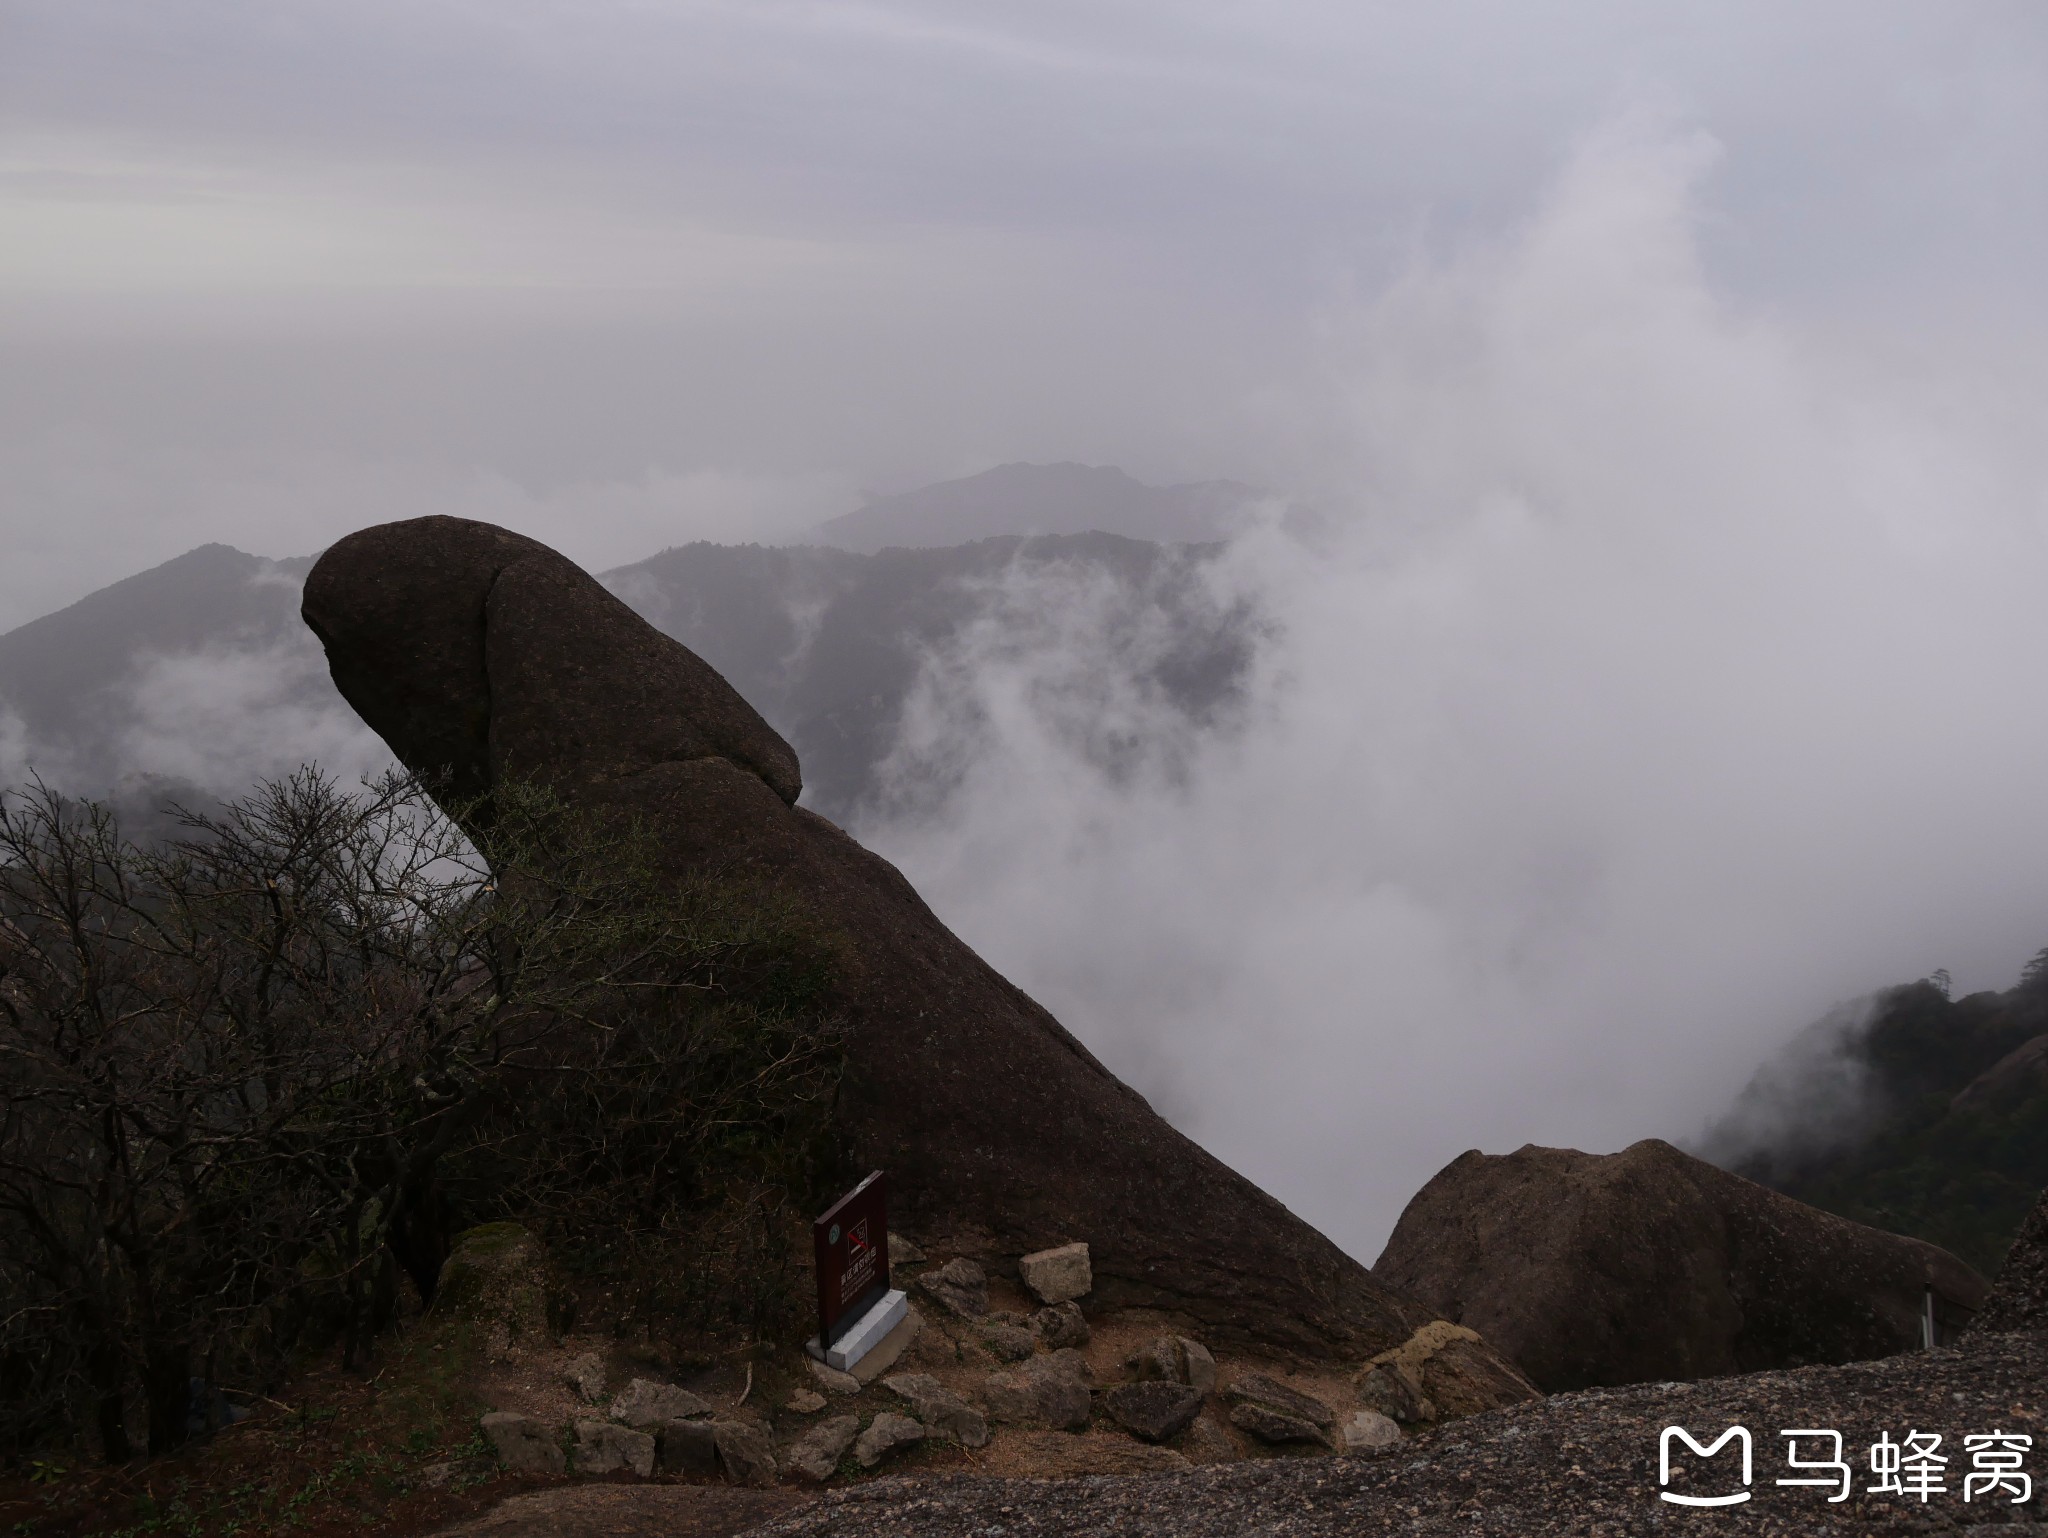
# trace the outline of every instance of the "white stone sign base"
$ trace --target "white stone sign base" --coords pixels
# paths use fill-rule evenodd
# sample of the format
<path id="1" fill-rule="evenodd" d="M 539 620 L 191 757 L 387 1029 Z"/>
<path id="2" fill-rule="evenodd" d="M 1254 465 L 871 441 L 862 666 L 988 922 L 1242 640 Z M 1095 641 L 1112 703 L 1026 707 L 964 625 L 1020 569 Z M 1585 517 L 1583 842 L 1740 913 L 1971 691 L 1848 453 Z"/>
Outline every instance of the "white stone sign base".
<path id="1" fill-rule="evenodd" d="M 820 1339 L 816 1336 L 806 1343 L 805 1349 L 812 1357 L 841 1372 L 849 1372 L 905 1318 L 908 1308 L 906 1292 L 893 1288 L 884 1294 L 827 1349 L 822 1349 Z"/>

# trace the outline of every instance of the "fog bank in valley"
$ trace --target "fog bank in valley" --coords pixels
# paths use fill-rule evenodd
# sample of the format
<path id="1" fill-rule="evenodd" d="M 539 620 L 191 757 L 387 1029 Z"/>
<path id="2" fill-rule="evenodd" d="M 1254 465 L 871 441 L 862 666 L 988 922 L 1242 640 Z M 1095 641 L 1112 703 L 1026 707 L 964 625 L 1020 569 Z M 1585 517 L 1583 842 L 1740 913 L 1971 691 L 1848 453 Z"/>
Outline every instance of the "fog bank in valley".
<path id="1" fill-rule="evenodd" d="M 1099 594 L 1043 576 L 1007 597 L 1039 621 L 1028 646 L 1010 630 L 930 659 L 894 771 L 958 780 L 944 816 L 910 823 L 874 815 L 858 830 L 903 865 L 943 914 L 1193 1133 L 1369 1259 L 1415 1188 L 1467 1146 L 1505 1151 L 1529 1140 L 1607 1151 L 1643 1135 L 1689 1138 L 1791 1031 L 1841 998 L 1945 965 L 1963 988 L 2006 986 L 2048 934 L 2048 719 L 2035 705 L 2048 628 L 2038 580 L 2048 549 L 2042 382 L 1953 349 L 1903 365 L 1717 295 L 1696 260 L 1697 192 L 1718 154 L 1709 138 L 1630 115 L 1590 138 L 1524 229 L 1412 272 L 1331 325 L 1332 397 L 1303 405 L 1305 439 L 1322 445 L 1315 500 L 1337 523 L 1321 550 L 1272 531 L 1243 540 L 1220 569 L 1218 602 L 1247 601 L 1272 619 L 1247 713 L 1216 735 L 1149 726 L 1146 691 L 1093 665 Z"/>

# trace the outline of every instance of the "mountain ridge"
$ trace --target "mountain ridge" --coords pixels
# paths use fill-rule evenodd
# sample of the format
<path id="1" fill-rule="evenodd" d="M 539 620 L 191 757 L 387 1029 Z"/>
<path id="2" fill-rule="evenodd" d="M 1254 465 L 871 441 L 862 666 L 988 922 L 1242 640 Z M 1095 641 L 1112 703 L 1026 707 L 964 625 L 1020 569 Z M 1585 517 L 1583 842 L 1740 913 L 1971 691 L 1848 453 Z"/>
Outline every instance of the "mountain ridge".
<path id="1" fill-rule="evenodd" d="M 1098 532 L 1168 543 L 1199 543 L 1225 539 L 1247 528 L 1265 495 L 1242 483 L 1220 480 L 1151 486 L 1115 467 L 1063 462 L 1048 464 L 1012 462 L 981 472 L 870 500 L 865 506 L 814 526 L 809 537 L 823 544 L 867 554 L 890 548 L 935 548 L 1000 535 L 1050 535 Z"/>
<path id="2" fill-rule="evenodd" d="M 1257 634 L 1246 613 L 1215 604 L 1203 575 L 1220 545 L 1164 544 L 1093 532 L 1042 536 L 1001 535 L 950 546 L 862 553 L 828 547 L 686 543 L 600 574 L 599 580 L 669 635 L 710 659 L 797 747 L 813 770 L 806 804 L 841 821 L 871 800 L 924 666 L 978 636 L 995 636 L 1009 655 L 1066 645 L 1088 665 L 1131 673 L 1171 717 L 1200 725 L 1221 721 L 1244 679 Z M 372 747 L 335 690 L 295 611 L 310 556 L 274 560 L 212 543 L 131 576 L 0 636 L 0 780 L 15 781 L 31 768 L 81 794 L 106 795 L 155 775 L 167 795 L 237 795 L 253 779 L 291 767 L 309 739 L 359 758 Z M 1067 636 L 1056 608 L 1077 589 L 1091 602 L 1085 633 Z M 297 738 L 266 732 L 266 719 L 286 711 L 298 720 Z M 247 741 L 238 753 L 221 733 Z"/>

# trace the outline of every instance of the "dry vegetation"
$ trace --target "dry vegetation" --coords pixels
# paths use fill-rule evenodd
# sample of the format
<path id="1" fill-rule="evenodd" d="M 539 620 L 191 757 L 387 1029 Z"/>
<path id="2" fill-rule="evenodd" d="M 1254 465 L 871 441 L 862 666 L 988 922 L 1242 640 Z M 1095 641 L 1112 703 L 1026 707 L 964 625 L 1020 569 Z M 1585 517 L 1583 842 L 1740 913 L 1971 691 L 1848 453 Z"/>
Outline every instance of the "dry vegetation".
<path id="1" fill-rule="evenodd" d="M 108 812 L 37 787 L 0 803 L 0 1470 L 15 1477 L 0 1532 L 35 1508 L 73 1514 L 47 1530 L 259 1531 L 371 1505 L 388 1515 L 467 1504 L 460 1471 L 427 1490 L 420 1473 L 470 1440 L 474 1411 L 455 1342 L 403 1331 L 408 1309 L 430 1302 L 453 1232 L 474 1222 L 516 1216 L 549 1241 L 551 1312 L 698 1349 L 788 1331 L 797 1307 L 796 1217 L 832 1175 L 831 1115 L 840 1069 L 840 1034 L 827 1005 L 837 949 L 787 911 L 731 882 L 663 880 L 633 827 L 572 815 L 539 790 L 499 791 L 489 807 L 460 808 L 474 843 L 411 782 L 395 778 L 350 794 L 309 770 L 212 814 L 185 814 L 180 838 L 148 848 L 125 840 Z"/>

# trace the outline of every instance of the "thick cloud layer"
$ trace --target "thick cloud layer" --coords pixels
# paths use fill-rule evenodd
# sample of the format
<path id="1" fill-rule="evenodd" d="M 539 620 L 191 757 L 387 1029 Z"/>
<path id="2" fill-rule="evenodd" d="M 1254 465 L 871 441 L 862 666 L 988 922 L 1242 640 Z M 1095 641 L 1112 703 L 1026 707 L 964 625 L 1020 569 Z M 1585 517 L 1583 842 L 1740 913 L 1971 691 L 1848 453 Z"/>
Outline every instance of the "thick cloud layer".
<path id="1" fill-rule="evenodd" d="M 1910 376 L 1713 294 L 1696 261 L 1694 188 L 1715 154 L 1707 140 L 1631 119 L 1589 140 L 1536 219 L 1510 239 L 1418 271 L 1355 315 L 1343 334 L 1352 518 L 1326 553 L 1271 535 L 1238 548 L 1228 580 L 1282 624 L 1264 653 L 1263 712 L 1228 739 L 1173 743 L 1142 772 L 1105 773 L 1090 740 L 1143 719 L 1143 699 L 1071 687 L 1098 616 L 1086 595 L 1051 588 L 1012 597 L 1045 613 L 1043 645 L 936 661 L 916 741 L 973 745 L 948 819 L 865 829 L 993 960 L 1031 988 L 1195 1134 L 1369 1256 L 1415 1188 L 1462 1149 L 1547 1141 L 1606 1152 L 1642 1135 L 1692 1135 L 1789 1031 L 1844 996 L 1946 965 L 1962 987 L 2004 986 L 2048 935 L 2048 718 L 2033 705 L 2048 644 L 2048 444 L 2028 425 L 2048 403 L 2040 378 L 1988 377 L 1970 357 L 1941 356 Z"/>

